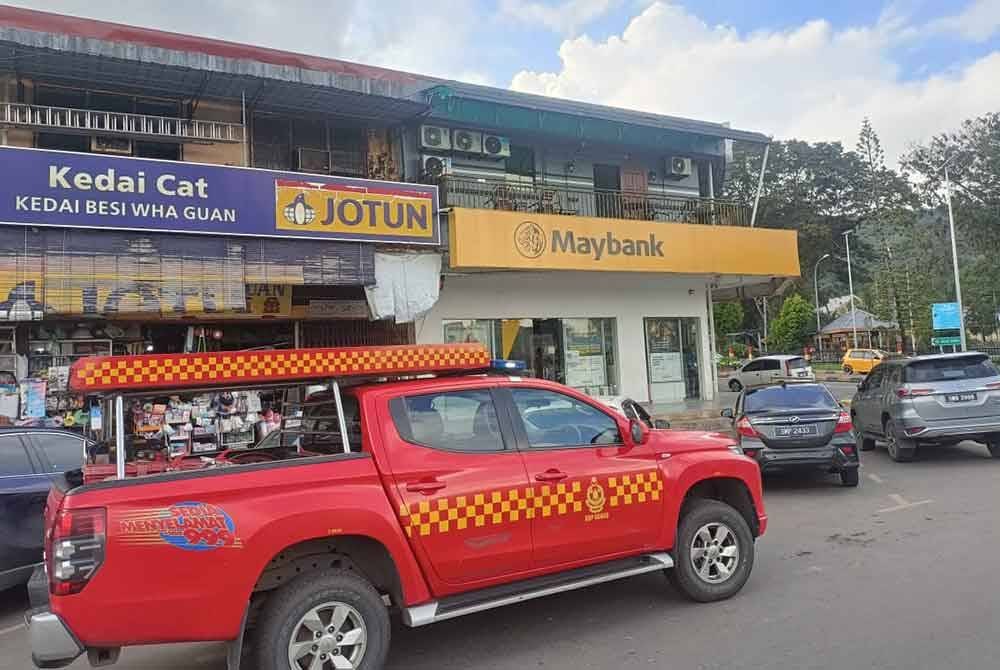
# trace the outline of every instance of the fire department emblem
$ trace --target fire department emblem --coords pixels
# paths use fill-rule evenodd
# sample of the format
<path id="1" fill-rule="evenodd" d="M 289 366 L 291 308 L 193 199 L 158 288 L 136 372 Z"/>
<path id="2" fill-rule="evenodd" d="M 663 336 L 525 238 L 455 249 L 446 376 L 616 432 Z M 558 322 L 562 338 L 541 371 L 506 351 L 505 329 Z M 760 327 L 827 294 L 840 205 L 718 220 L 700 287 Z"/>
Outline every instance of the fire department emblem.
<path id="1" fill-rule="evenodd" d="M 529 221 L 525 221 L 516 228 L 514 235 L 514 245 L 518 252 L 523 256 L 530 259 L 534 259 L 539 257 L 545 252 L 547 244 L 545 234 L 542 228 L 536 223 Z"/>
<path id="2" fill-rule="evenodd" d="M 598 483 L 596 478 L 592 478 L 586 494 L 586 505 L 591 514 L 597 515 L 603 511 L 606 503 L 606 497 L 602 486 Z"/>

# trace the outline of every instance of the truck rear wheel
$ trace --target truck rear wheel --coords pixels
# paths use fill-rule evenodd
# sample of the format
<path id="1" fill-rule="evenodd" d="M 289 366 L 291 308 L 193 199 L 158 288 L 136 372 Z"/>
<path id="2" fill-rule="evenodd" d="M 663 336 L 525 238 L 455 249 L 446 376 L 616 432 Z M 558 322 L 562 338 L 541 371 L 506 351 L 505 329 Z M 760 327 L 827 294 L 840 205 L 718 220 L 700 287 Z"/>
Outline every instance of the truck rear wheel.
<path id="1" fill-rule="evenodd" d="M 680 522 L 675 543 L 675 567 L 667 574 L 671 582 L 684 596 L 699 602 L 708 602 L 726 599 L 736 594 L 744 585 L 749 577 L 754 561 L 754 538 L 743 516 L 734 508 L 720 501 L 709 499 L 700 499 L 691 503 Z"/>
<path id="2" fill-rule="evenodd" d="M 273 593 L 266 604 L 258 627 L 259 651 L 258 659 L 261 670 L 326 670 L 341 669 L 380 670 L 384 665 L 390 642 L 390 623 L 387 610 L 378 592 L 363 577 L 351 571 L 337 569 L 304 575 Z"/>

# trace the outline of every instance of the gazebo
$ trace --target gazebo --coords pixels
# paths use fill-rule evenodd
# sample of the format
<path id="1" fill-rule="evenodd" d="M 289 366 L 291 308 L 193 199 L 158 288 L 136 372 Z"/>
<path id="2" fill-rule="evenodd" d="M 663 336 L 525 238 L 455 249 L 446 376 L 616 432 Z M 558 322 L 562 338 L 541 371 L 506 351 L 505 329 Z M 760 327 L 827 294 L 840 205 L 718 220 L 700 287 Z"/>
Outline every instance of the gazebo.
<path id="1" fill-rule="evenodd" d="M 883 320 L 862 309 L 855 309 L 853 313 L 849 311 L 835 319 L 820 330 L 816 345 L 824 351 L 843 351 L 854 346 L 853 335 L 854 330 L 852 316 L 856 318 L 857 346 L 862 347 L 895 350 L 900 337 L 899 326 L 896 322 Z"/>

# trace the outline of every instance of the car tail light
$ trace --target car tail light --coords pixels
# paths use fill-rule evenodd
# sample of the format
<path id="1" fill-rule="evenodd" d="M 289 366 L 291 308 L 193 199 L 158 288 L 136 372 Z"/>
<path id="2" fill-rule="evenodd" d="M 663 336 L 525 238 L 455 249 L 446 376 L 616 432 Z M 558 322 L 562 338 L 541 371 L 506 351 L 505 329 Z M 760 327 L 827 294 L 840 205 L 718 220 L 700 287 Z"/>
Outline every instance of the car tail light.
<path id="1" fill-rule="evenodd" d="M 900 398 L 927 396 L 934 393 L 934 389 L 922 388 L 901 388 L 897 390 L 897 396 Z"/>
<path id="2" fill-rule="evenodd" d="M 742 436 L 752 438 L 759 438 L 760 434 L 753 426 L 748 418 L 743 416 L 736 424 L 737 433 Z"/>
<path id="3" fill-rule="evenodd" d="M 855 448 L 852 446 L 844 446 L 840 447 L 840 451 L 846 456 L 852 456 L 855 452 Z"/>
<path id="4" fill-rule="evenodd" d="M 47 544 L 47 555 L 50 591 L 54 595 L 70 595 L 81 592 L 104 561 L 106 534 L 106 510 L 102 508 L 61 509 L 56 515 Z"/>
<path id="5" fill-rule="evenodd" d="M 850 432 L 853 428 L 852 419 L 848 413 L 842 411 L 839 416 L 837 422 L 834 433 L 841 433 Z"/>
<path id="6" fill-rule="evenodd" d="M 922 426 L 913 427 L 905 428 L 904 431 L 907 435 L 917 435 L 923 432 L 926 428 Z"/>
<path id="7" fill-rule="evenodd" d="M 1000 382 L 994 382 L 986 384 L 986 389 L 996 390 L 1000 389 Z"/>
<path id="8" fill-rule="evenodd" d="M 751 449 L 743 448 L 743 454 L 748 457 L 752 459 L 756 459 L 758 454 L 760 450 L 758 449 Z"/>

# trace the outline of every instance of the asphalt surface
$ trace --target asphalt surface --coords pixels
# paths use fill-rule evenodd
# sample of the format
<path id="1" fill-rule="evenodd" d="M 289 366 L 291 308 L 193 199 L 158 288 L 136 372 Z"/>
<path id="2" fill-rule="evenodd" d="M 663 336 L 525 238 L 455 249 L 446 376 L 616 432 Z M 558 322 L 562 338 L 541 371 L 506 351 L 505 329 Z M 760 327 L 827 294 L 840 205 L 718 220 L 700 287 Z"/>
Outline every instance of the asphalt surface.
<path id="1" fill-rule="evenodd" d="M 646 575 L 413 630 L 395 626 L 389 670 L 540 669 L 567 670 L 666 667 L 690 670 L 785 669 L 975 670 L 995 667 L 1000 653 L 1000 607 L 995 578 L 1000 545 L 1000 525 L 995 521 L 1000 467 L 980 444 L 966 443 L 951 449 L 925 449 L 916 463 L 894 464 L 882 449 L 864 454 L 861 488 L 841 488 L 835 476 L 787 476 L 766 481 L 766 499 L 770 521 L 768 533 L 758 541 L 756 567 L 745 589 L 730 601 L 706 605 L 689 603 L 677 595 L 660 575 Z M 225 648 L 218 643 L 125 649 L 118 667 L 122 670 L 223 670 Z M 31 668 L 26 634 L 20 622 L 24 594 L 17 591 L 0 594 L 0 670 Z M 83 658 L 69 667 L 88 668 Z"/>

